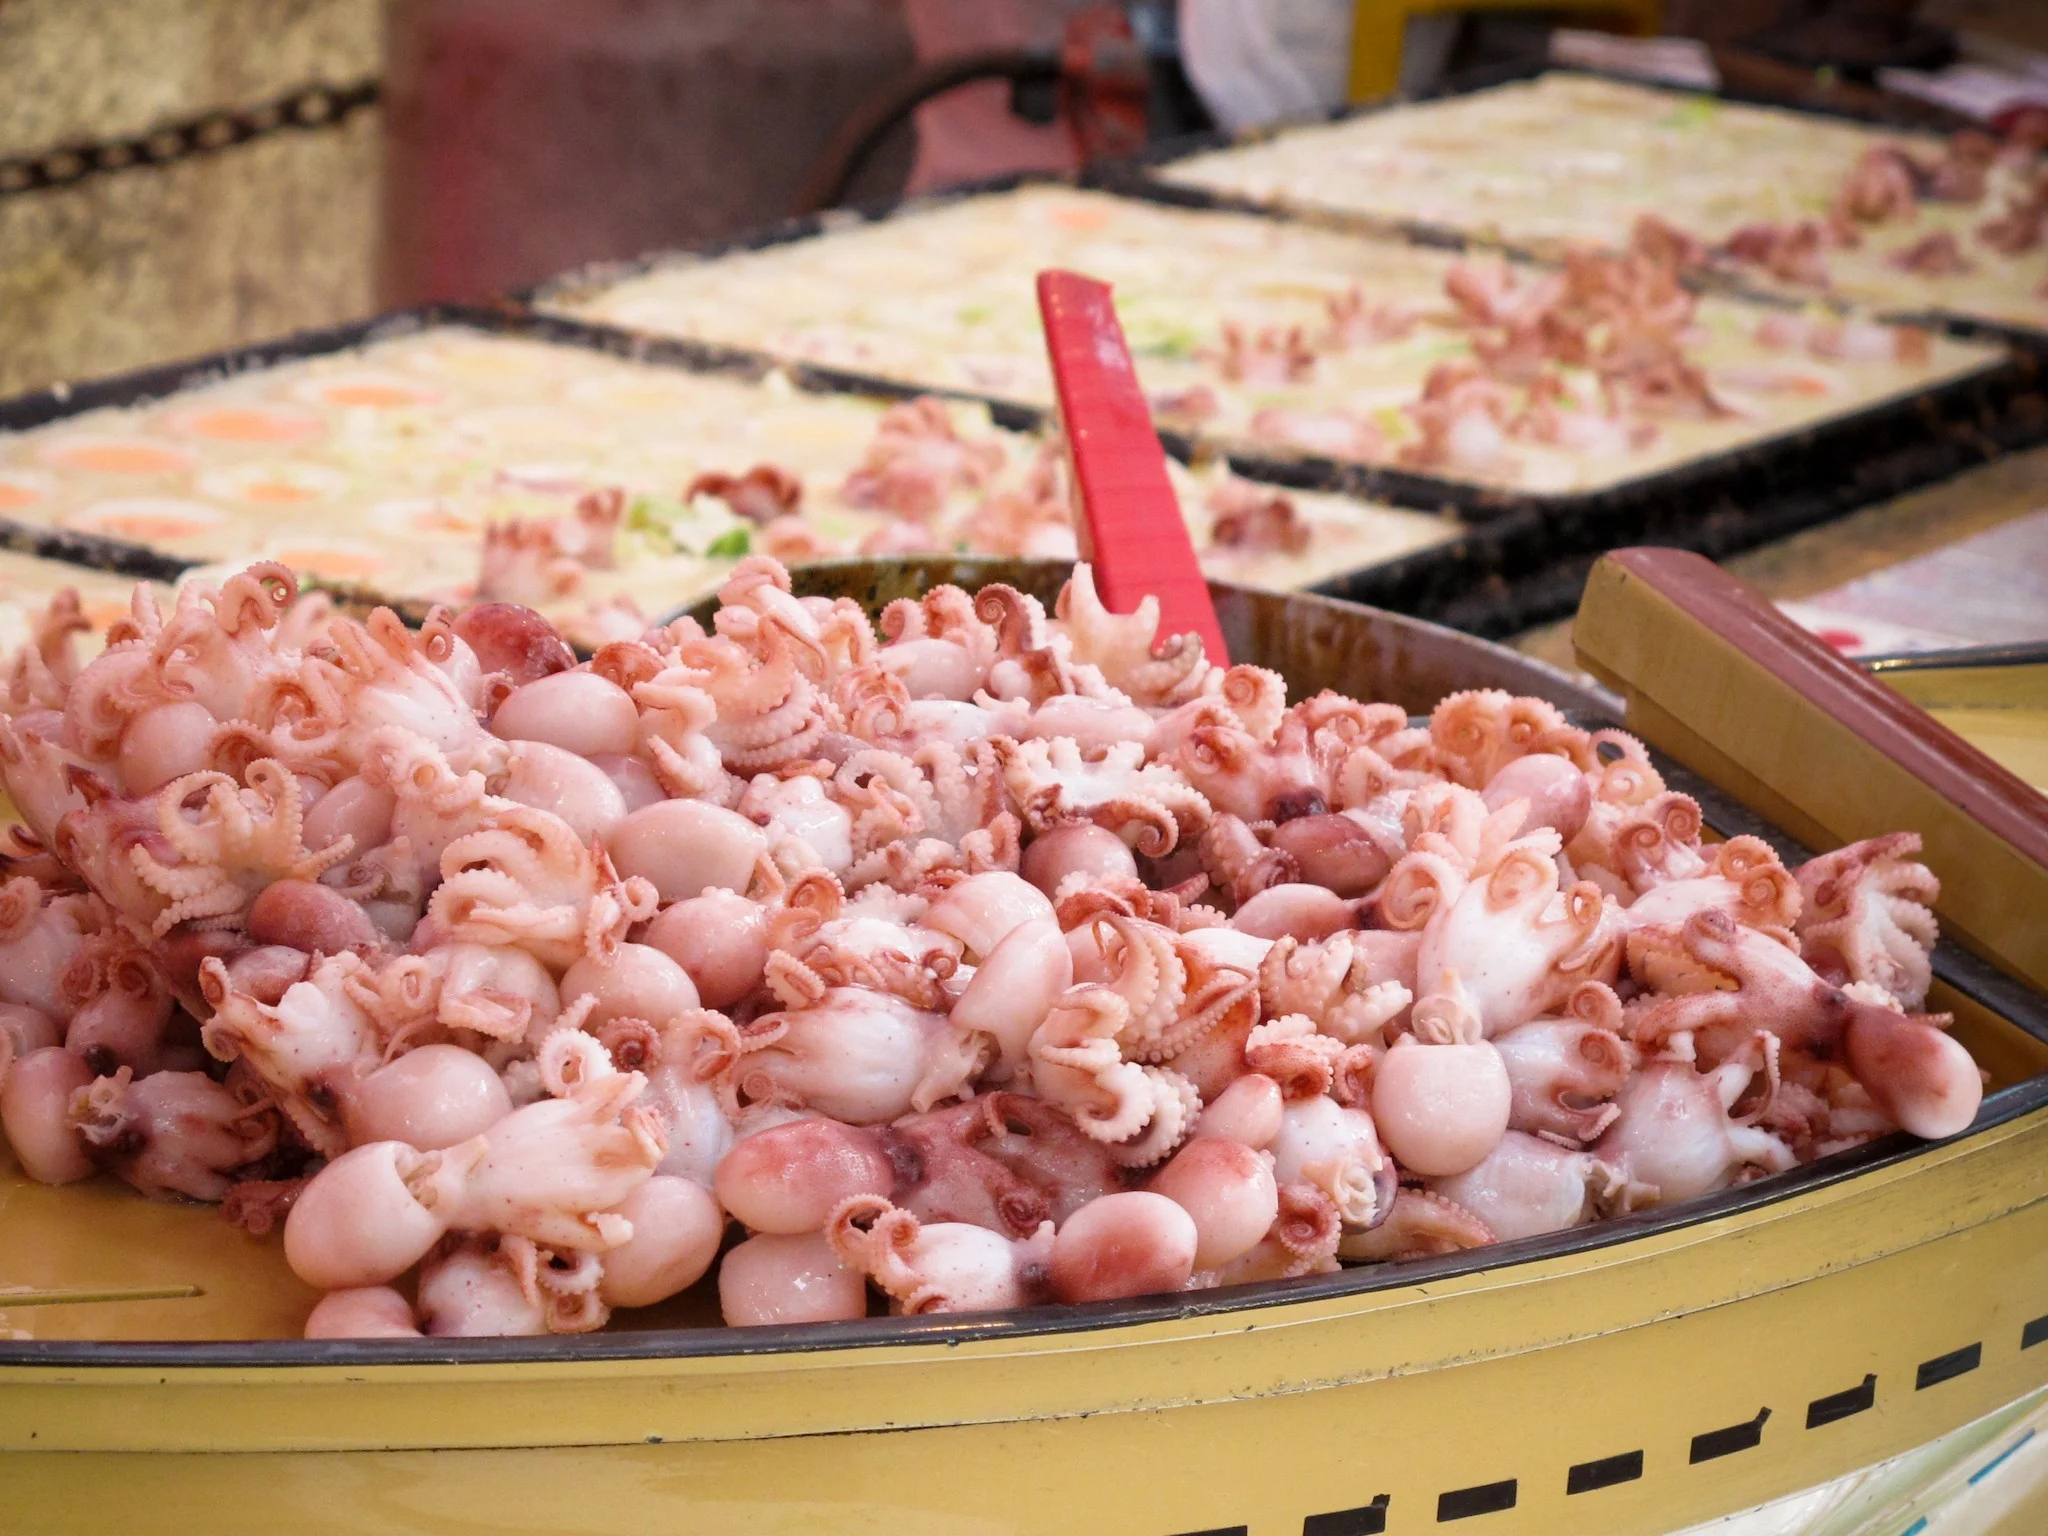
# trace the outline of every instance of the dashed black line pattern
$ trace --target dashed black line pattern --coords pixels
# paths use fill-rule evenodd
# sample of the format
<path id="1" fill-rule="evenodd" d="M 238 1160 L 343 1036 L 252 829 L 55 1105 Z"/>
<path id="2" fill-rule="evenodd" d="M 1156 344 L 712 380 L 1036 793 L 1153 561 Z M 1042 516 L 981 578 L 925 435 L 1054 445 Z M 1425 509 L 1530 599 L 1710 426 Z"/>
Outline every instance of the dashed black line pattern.
<path id="1" fill-rule="evenodd" d="M 1518 1482 L 1515 1478 L 1500 1481 L 1446 1492 L 1440 1495 L 1438 1502 L 1437 1521 L 1443 1523 L 1513 1509 L 1517 1501 Z"/>
<path id="2" fill-rule="evenodd" d="M 1973 1343 L 1964 1347 L 1921 1363 L 1916 1374 L 1916 1390 L 1923 1390 L 1976 1370 L 1981 1362 L 1981 1343 Z"/>
<path id="3" fill-rule="evenodd" d="M 1568 1496 L 1597 1491 L 1642 1478 L 1644 1465 L 1644 1452 L 1640 1449 L 1573 1465 L 1568 1472 L 1566 1490 Z"/>
<path id="4" fill-rule="evenodd" d="M 1438 1497 L 1436 1521 L 1448 1523 L 1516 1508 L 1519 1480 L 1511 1478 L 1442 1492 Z M 1385 1536 L 1392 1497 L 1382 1492 L 1365 1506 L 1304 1516 L 1301 1536 Z M 1565 1495 L 1577 1496 L 1639 1480 L 1644 1476 L 1645 1451 L 1638 1449 L 1570 1465 L 1567 1473 Z M 1689 1463 L 1695 1465 L 1758 1447 L 1773 1410 L 1764 1405 L 1751 1420 L 1696 1434 L 1690 1442 Z M 1819 1429 L 1875 1407 L 1878 1375 L 1867 1373 L 1859 1385 L 1809 1401 L 1806 1417 L 1806 1429 Z M 1983 1361 L 1981 1340 L 1920 1363 L 1915 1374 L 1915 1391 L 1924 1390 L 1977 1370 Z M 2048 1340 L 2048 1314 L 2023 1324 L 2019 1347 L 2024 1351 Z M 1184 1533 L 1179 1536 L 1249 1536 L 1243 1524 Z"/>
<path id="5" fill-rule="evenodd" d="M 1764 1426 L 1771 1415 L 1770 1407 L 1762 1407 L 1751 1421 L 1699 1434 L 1692 1439 L 1689 1462 L 1694 1465 L 1753 1448 L 1760 1444 Z"/>
<path id="6" fill-rule="evenodd" d="M 1806 1427 L 1810 1430 L 1853 1416 L 1874 1406 L 1877 1376 L 1873 1373 L 1866 1375 L 1860 1386 L 1813 1400 L 1808 1406 Z"/>
<path id="7" fill-rule="evenodd" d="M 1302 1536 L 1381 1536 L 1386 1531 L 1390 1496 L 1383 1493 L 1376 1496 L 1371 1504 L 1351 1509 L 1308 1516 L 1303 1521 Z"/>

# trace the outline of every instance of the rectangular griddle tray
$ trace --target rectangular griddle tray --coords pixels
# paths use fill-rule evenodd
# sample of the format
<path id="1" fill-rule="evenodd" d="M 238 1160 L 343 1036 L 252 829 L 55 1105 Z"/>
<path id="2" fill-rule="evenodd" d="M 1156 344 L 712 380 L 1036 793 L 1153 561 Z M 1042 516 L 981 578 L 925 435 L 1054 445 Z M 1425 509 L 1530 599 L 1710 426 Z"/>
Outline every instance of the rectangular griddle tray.
<path id="1" fill-rule="evenodd" d="M 769 371 L 762 360 L 684 341 L 643 346 L 536 315 L 503 308 L 434 304 L 373 318 L 294 332 L 283 337 L 77 383 L 65 382 L 0 401 L 0 433 L 27 431 L 100 409 L 126 407 L 160 400 L 280 364 L 328 355 L 439 326 L 462 326 L 493 334 L 571 346 L 702 373 L 722 373 L 752 380 Z M 154 580 L 171 581 L 206 561 L 168 553 L 139 542 L 0 516 L 0 547 L 57 561 Z M 374 591 L 326 581 L 307 582 L 344 599 L 383 602 Z"/>
<path id="2" fill-rule="evenodd" d="M 806 393 L 904 399 L 932 393 L 987 406 L 997 427 L 1030 434 L 1046 429 L 1051 413 L 954 391 L 928 390 L 846 371 L 775 359 L 766 354 L 679 338 L 654 336 L 558 317 L 515 304 L 494 307 L 432 304 L 367 320 L 299 331 L 278 339 L 84 382 L 61 384 L 0 401 L 0 433 L 32 429 L 98 409 L 147 403 L 272 366 L 331 354 L 443 325 L 598 352 L 638 363 L 753 382 L 778 371 Z M 164 552 L 143 543 L 0 517 L 0 548 L 140 578 L 169 581 L 206 562 Z M 417 623 L 427 604 L 380 595 L 373 581 L 362 585 L 301 578 L 345 604 L 358 607 L 386 604 Z M 1454 583 L 1465 558 L 1453 542 L 1394 558 L 1406 568 L 1432 569 L 1434 554 L 1451 563 L 1436 581 Z M 1332 575 L 1312 589 L 1336 591 L 1378 568 L 1369 566 Z M 792 221 L 787 239 L 815 233 L 831 221 L 829 216 Z M 1187 461 L 1190 447 L 1182 441 L 1178 456 Z M 1001 186 L 1019 185 L 1025 178 L 1009 178 Z"/>
<path id="3" fill-rule="evenodd" d="M 1690 461 L 1609 488 L 1565 493 L 1516 492 L 1385 466 L 1254 447 L 1167 426 L 1159 434 L 1166 450 L 1187 463 L 1222 455 L 1241 476 L 1293 488 L 1349 495 L 1459 517 L 1471 531 L 1452 543 L 1325 579 L 1307 589 L 1373 604 L 1493 637 L 1570 614 L 1594 557 L 1609 547 L 1650 540 L 1726 556 L 1958 473 L 2005 452 L 2048 441 L 2048 334 L 2038 355 L 2025 349 L 1930 389 Z M 1025 174 L 998 178 L 908 200 L 804 216 L 699 247 L 574 269 L 521 292 L 515 300 L 531 310 L 686 259 L 694 262 L 830 236 L 837 229 L 1033 185 L 1065 185 L 1178 206 L 1255 214 L 1288 222 L 1331 223 L 1145 180 L 1130 164 L 1110 165 L 1081 178 Z M 919 385 L 904 378 L 812 363 L 781 364 L 804 387 L 906 398 L 926 394 L 982 402 L 1001 426 L 1038 431 L 1051 413 L 1043 407 L 965 388 Z M 556 322 L 613 349 L 637 347 L 653 362 L 669 347 L 698 345 L 625 327 L 557 316 Z M 1464 249 L 1470 243 L 1453 231 L 1390 222 L 1360 231 L 1439 248 Z M 1210 134 L 1160 152 L 1171 157 L 1229 141 Z M 720 355 L 765 360 L 769 354 L 719 347 Z M 1735 295 L 1785 308 L 1783 296 Z"/>
<path id="4" fill-rule="evenodd" d="M 1139 154 L 1092 168 L 1089 178 L 1100 188 L 1176 206 L 1232 211 L 1400 238 L 1450 250 L 1490 251 L 1538 263 L 1555 262 L 1561 246 L 1555 242 L 1527 243 L 1438 222 L 1393 215 L 1318 208 L 1232 195 L 1170 182 L 1151 173 L 1158 167 L 1200 154 L 1267 141 L 1295 129 L 1371 116 L 1421 103 L 1451 99 L 1548 74 L 1571 75 L 1908 133 L 1934 133 L 1929 113 L 1910 100 L 1871 110 L 1788 97 L 1725 80 L 1717 90 L 1707 91 L 1590 68 L 1525 60 L 1464 73 L 1425 91 L 1331 111 L 1326 115 L 1232 133 L 1218 129 L 1180 136 L 1151 146 Z M 2048 357 L 2048 324 L 2028 326 L 1993 320 L 1967 312 L 1931 308 L 1882 311 L 1881 319 L 1938 329 L 1958 338 L 2000 342 Z M 1688 272 L 1685 281 L 1690 288 L 1796 309 L 1812 302 L 1846 313 L 1858 306 L 1746 279 L 1738 270 L 1716 269 Z"/>

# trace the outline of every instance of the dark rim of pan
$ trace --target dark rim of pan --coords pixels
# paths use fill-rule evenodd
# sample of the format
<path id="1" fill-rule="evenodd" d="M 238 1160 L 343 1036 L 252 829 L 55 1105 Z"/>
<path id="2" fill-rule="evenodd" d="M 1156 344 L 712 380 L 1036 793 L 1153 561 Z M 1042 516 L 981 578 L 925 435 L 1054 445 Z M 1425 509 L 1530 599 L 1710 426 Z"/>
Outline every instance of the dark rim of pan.
<path id="1" fill-rule="evenodd" d="M 1929 651 L 1911 651 L 1858 657 L 1859 664 L 1879 674 L 1939 671 L 2016 666 L 2038 666 L 2048 662 L 2048 640 L 2028 640 L 1965 646 Z"/>
<path id="2" fill-rule="evenodd" d="M 1922 1143 L 1900 1132 L 1809 1164 L 1675 1206 L 1625 1215 L 1556 1233 L 1425 1260 L 1357 1267 L 1297 1280 L 1078 1306 L 1050 1305 L 999 1313 L 871 1319 L 850 1322 L 749 1328 L 711 1327 L 532 1338 L 446 1340 L 166 1342 L 0 1341 L 0 1366 L 220 1368 L 445 1364 L 566 1363 L 796 1354 L 1058 1335 L 1080 1335 L 1202 1317 L 1252 1315 L 1276 1307 L 1406 1288 L 1425 1282 L 1595 1252 L 1773 1204 L 1911 1159 L 1930 1146 L 1963 1141 L 2048 1106 L 2048 1072 L 1987 1095 L 1975 1124 L 1948 1143 Z M 1964 996 L 1995 1012 L 2038 1041 L 2048 1043 L 2048 1000 L 1944 939 L 1935 952 L 1935 975 Z M 1696 775 L 1653 753 L 1668 785 L 1699 800 L 1709 825 L 1722 835 L 1759 835 L 1791 864 L 1807 856 L 1806 849 Z"/>

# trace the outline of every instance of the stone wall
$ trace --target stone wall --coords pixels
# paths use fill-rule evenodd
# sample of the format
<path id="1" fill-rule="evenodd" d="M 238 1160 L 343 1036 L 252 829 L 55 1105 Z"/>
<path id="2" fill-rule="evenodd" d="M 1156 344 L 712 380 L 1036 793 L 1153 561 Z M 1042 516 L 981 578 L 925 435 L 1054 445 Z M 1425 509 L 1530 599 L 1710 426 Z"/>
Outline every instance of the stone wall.
<path id="1" fill-rule="evenodd" d="M 278 134 L 181 164 L 94 176 L 73 187 L 0 197 L 0 395 L 194 354 L 373 311 L 380 124 L 372 108 L 338 128 Z M 379 72 L 381 0 L 0 0 L 0 158 L 132 133 L 215 109 L 252 105 L 309 83 L 347 84 Z"/>

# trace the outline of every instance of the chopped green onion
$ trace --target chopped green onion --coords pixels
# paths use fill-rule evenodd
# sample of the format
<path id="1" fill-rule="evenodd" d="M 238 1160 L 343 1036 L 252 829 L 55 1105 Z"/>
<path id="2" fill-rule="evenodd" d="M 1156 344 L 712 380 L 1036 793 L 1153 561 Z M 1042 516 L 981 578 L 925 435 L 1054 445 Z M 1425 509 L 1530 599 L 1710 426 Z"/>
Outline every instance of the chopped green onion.
<path id="1" fill-rule="evenodd" d="M 1662 118 L 1658 126 L 1672 129 L 1687 130 L 1703 127 L 1712 123 L 1718 115 L 1718 104 L 1714 99 L 1702 97 L 1686 102 Z"/>
<path id="2" fill-rule="evenodd" d="M 744 525 L 730 529 L 716 539 L 705 549 L 707 557 L 736 559 L 749 554 L 751 546 L 751 530 Z"/>

